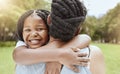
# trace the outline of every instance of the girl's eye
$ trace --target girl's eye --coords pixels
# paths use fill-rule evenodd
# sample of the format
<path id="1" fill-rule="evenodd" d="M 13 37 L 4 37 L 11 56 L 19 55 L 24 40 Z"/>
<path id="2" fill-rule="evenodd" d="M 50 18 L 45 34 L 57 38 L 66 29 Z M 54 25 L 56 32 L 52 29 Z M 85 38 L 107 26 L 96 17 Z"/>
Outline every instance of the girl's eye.
<path id="1" fill-rule="evenodd" d="M 28 29 L 24 29 L 25 32 L 30 32 L 32 30 Z"/>
<path id="2" fill-rule="evenodd" d="M 37 28 L 37 31 L 47 30 L 45 28 Z"/>

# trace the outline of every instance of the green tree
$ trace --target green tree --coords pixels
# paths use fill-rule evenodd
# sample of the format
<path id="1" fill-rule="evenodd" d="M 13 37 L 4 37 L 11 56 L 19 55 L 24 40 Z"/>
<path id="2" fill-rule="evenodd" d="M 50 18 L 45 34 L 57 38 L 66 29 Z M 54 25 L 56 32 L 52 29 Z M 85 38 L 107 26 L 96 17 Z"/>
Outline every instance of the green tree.
<path id="1" fill-rule="evenodd" d="M 120 10 L 120 4 L 118 4 L 115 8 L 111 9 L 106 15 L 101 18 L 102 20 L 103 25 L 104 23 L 104 29 L 103 27 L 104 35 L 103 33 L 105 41 L 106 42 L 113 42 L 118 43 L 120 36 L 120 32 L 119 34 L 120 28 L 120 21 L 119 23 L 120 13 L 119 15 L 120 11 L 119 8 Z"/>

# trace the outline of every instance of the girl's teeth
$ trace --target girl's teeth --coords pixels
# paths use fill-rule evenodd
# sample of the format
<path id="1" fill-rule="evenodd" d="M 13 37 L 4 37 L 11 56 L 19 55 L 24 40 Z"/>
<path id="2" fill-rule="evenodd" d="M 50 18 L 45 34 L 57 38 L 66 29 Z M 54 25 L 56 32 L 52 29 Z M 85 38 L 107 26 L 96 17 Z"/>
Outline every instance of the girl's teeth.
<path id="1" fill-rule="evenodd" d="M 34 44 L 38 44 L 39 42 L 39 40 L 31 40 L 31 43 Z"/>

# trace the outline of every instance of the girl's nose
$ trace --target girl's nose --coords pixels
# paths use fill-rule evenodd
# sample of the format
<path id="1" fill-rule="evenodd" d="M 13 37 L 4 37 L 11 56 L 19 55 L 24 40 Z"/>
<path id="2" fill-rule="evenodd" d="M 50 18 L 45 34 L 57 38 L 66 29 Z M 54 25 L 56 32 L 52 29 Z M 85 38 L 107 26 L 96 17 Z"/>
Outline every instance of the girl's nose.
<path id="1" fill-rule="evenodd" d="M 35 31 L 33 32 L 32 32 L 31 36 L 33 37 L 37 37 L 38 35 L 39 34 Z"/>

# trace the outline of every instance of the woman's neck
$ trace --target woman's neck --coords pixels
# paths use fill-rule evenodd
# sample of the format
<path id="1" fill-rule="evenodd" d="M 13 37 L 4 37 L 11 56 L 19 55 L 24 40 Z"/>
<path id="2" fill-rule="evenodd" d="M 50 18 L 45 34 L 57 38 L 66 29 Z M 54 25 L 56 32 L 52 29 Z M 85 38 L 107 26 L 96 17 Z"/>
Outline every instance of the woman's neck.
<path id="1" fill-rule="evenodd" d="M 56 41 L 61 42 L 61 40 L 59 39 L 53 38 L 55 37 L 50 36 L 50 38 L 49 42 L 53 42 Z"/>
<path id="2" fill-rule="evenodd" d="M 50 43 L 51 43 L 58 47 L 60 47 L 66 43 L 64 42 L 59 39 L 53 38 L 55 37 L 50 36 L 49 44 Z"/>

